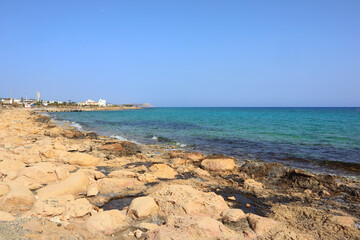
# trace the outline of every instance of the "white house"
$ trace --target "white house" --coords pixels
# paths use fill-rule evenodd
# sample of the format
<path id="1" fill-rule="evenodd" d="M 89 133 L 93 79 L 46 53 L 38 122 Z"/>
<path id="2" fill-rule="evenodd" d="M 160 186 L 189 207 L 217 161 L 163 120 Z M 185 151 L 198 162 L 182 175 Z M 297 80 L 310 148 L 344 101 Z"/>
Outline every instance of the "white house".
<path id="1" fill-rule="evenodd" d="M 100 107 L 106 107 L 107 103 L 106 105 L 106 100 L 100 99 L 99 98 L 98 105 Z"/>

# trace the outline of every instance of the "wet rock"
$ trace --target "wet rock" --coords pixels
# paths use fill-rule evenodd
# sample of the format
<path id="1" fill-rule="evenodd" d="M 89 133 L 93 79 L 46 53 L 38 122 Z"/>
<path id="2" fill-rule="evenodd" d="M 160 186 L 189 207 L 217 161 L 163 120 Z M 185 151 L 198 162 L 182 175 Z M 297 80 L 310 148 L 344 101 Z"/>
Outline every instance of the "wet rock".
<path id="1" fill-rule="evenodd" d="M 0 211 L 0 221 L 4 221 L 8 222 L 9 221 L 13 221 L 17 219 L 14 217 L 14 216 L 7 212 Z"/>
<path id="2" fill-rule="evenodd" d="M 157 178 L 165 178 L 170 179 L 175 178 L 175 177 L 178 173 L 173 169 L 167 165 L 165 164 L 153 164 L 149 169 L 153 175 Z"/>
<path id="3" fill-rule="evenodd" d="M 70 195 L 76 195 L 79 193 L 86 192 L 89 184 L 89 180 L 85 173 L 81 172 L 75 172 L 77 173 L 72 173 L 69 177 L 61 181 L 54 183 L 48 185 L 42 188 L 37 191 L 37 195 L 40 197 L 46 197 Z"/>
<path id="4" fill-rule="evenodd" d="M 283 177 L 287 174 L 288 170 L 283 164 L 277 163 L 259 163 L 251 161 L 247 161 L 246 163 L 241 166 L 240 170 L 243 171 L 249 175 L 252 175 L 258 178 L 268 177 L 273 178 L 279 178 Z"/>
<path id="5" fill-rule="evenodd" d="M 104 178 L 97 181 L 98 188 L 100 193 L 103 194 L 114 194 L 125 190 L 128 188 L 130 188 L 140 184 L 140 183 L 137 179 L 127 178 Z"/>
<path id="6" fill-rule="evenodd" d="M 110 211 L 105 211 L 97 213 L 96 213 L 89 218 L 85 223 L 86 229 L 90 232 L 94 233 L 99 232 L 106 234 L 106 235 L 110 235 L 119 230 L 122 228 L 126 227 L 126 216 L 124 212 L 117 210 L 108 210 Z"/>
<path id="7" fill-rule="evenodd" d="M 240 209 L 226 209 L 221 213 L 222 219 L 225 222 L 236 222 L 240 220 L 241 219 L 246 218 L 246 214 Z"/>
<path id="8" fill-rule="evenodd" d="M 201 162 L 201 166 L 206 170 L 211 171 L 230 171 L 234 169 L 236 165 L 235 162 L 235 160 L 230 158 L 223 158 L 219 159 L 205 159 Z"/>
<path id="9" fill-rule="evenodd" d="M 138 154 L 136 153 L 141 153 L 141 149 L 137 144 L 130 142 L 126 141 L 123 141 L 119 142 L 111 142 L 104 144 L 101 148 L 101 150 L 106 151 L 119 157 L 124 156 L 130 156 Z"/>
<path id="10" fill-rule="evenodd" d="M 99 161 L 99 159 L 88 154 L 84 153 L 71 153 L 73 154 L 69 154 L 67 161 L 69 164 L 83 166 L 94 166 L 98 165 Z"/>
<path id="11" fill-rule="evenodd" d="M 86 133 L 86 138 L 91 139 L 98 139 L 98 134 L 97 134 L 94 132 L 90 132 Z"/>
<path id="12" fill-rule="evenodd" d="M 137 218 L 142 218 L 147 217 L 153 214 L 156 214 L 158 210 L 158 206 L 152 197 L 144 196 L 146 197 L 140 197 L 133 199 L 129 207 L 128 212 L 127 214 L 132 215 L 133 215 Z"/>
<path id="13" fill-rule="evenodd" d="M 220 218 L 220 213 L 229 208 L 228 206 L 222 197 L 212 192 L 207 193 L 197 190 L 190 186 L 186 185 L 169 185 L 161 188 L 157 191 L 150 195 L 155 199 L 155 200 L 159 207 L 159 214 L 166 217 L 174 215 L 178 216 L 185 215 L 193 216 L 197 215 L 200 216 L 208 216 L 216 218 Z"/>

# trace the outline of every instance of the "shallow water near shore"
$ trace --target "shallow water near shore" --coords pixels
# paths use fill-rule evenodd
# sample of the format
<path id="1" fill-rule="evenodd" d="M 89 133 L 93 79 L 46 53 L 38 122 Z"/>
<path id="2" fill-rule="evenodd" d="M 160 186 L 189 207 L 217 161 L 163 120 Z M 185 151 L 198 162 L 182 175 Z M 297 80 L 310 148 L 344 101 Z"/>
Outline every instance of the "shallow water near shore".
<path id="1" fill-rule="evenodd" d="M 272 161 L 282 162 L 293 166 L 321 172 L 348 174 L 355 176 L 360 175 L 360 112 L 355 108 L 151 108 L 140 110 L 77 112 L 64 112 L 50 114 L 58 120 L 66 120 L 75 125 L 79 123 L 83 130 L 95 131 L 103 135 L 113 136 L 123 140 L 131 140 L 139 143 L 175 145 L 185 150 L 192 150 L 210 153 L 220 153 L 236 157 L 241 160 L 248 159 L 274 162 Z"/>

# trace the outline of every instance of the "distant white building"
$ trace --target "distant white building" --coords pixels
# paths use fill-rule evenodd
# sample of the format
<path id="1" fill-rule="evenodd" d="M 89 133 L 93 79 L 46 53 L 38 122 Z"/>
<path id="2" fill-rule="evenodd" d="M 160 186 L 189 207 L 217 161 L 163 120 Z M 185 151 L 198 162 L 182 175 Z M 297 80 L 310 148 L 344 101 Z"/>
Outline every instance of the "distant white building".
<path id="1" fill-rule="evenodd" d="M 84 106 L 98 106 L 99 105 L 98 102 L 96 102 L 90 99 L 88 99 L 88 100 L 84 102 L 80 102 L 79 105 Z"/>
<path id="2" fill-rule="evenodd" d="M 106 107 L 107 103 L 106 105 L 106 100 L 102 99 L 99 99 L 98 104 L 99 107 Z"/>

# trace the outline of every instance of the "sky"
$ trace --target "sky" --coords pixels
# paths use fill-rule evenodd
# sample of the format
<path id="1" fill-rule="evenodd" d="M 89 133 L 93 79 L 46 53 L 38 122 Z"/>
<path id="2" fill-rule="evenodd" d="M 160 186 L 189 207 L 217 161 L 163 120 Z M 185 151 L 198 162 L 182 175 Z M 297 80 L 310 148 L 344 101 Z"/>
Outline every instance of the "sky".
<path id="1" fill-rule="evenodd" d="M 133 0 L 125 1 L 34 1 L 0 0 L 0 97 L 22 97 L 35 98 L 38 90 L 43 100 L 79 101 L 105 99 L 109 102 L 118 104 L 147 102 L 160 107 L 219 107 L 263 107 L 360 106 L 360 1 L 307 0 L 287 1 L 250 0 L 246 1 L 234 0 L 217 1 L 213 0 L 150 1 Z"/>

